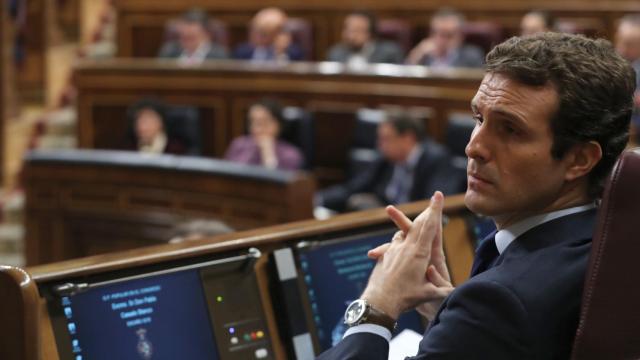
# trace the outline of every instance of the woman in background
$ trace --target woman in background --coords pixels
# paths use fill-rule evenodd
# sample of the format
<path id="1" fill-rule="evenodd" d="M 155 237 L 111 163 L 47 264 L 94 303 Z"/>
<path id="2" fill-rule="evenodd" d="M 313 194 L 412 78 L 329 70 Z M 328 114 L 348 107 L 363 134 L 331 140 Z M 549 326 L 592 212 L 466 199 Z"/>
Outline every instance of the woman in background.
<path id="1" fill-rule="evenodd" d="M 170 154 L 186 154 L 186 149 L 183 143 L 175 138 L 168 132 L 165 105 L 159 101 L 151 98 L 147 98 L 139 101 L 134 104 L 128 109 L 127 114 L 130 123 L 131 131 L 129 147 L 143 153 Z"/>
<path id="2" fill-rule="evenodd" d="M 282 108 L 278 103 L 272 100 L 265 99 L 252 105 L 249 110 L 248 116 L 249 124 L 249 135 L 239 137 L 234 140 L 226 151 L 225 159 L 251 165 L 260 165 L 269 168 L 275 168 L 289 170 L 301 169 L 303 162 L 303 157 L 300 151 L 294 146 L 278 138 L 283 127 Z"/>

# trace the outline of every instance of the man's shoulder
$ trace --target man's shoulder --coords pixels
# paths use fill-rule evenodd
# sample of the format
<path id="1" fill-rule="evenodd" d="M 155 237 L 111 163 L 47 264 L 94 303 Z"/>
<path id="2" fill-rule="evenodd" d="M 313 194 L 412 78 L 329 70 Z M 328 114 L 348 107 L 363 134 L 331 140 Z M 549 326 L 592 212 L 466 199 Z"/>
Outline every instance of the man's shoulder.
<path id="1" fill-rule="evenodd" d="M 543 315 L 547 311 L 562 309 L 576 308 L 580 302 L 591 246 L 591 241 L 595 219 L 595 209 L 585 212 L 571 215 L 543 224 L 524 234 L 507 247 L 494 267 L 470 279 L 461 286 L 482 286 L 488 284 L 498 284 L 512 292 L 523 304 L 530 313 Z"/>
<path id="2" fill-rule="evenodd" d="M 242 43 L 236 46 L 233 52 L 233 54 L 234 58 L 241 59 L 247 59 L 251 58 L 252 55 L 255 49 L 255 48 L 252 44 L 247 42 L 248 43 Z"/>
<path id="3" fill-rule="evenodd" d="M 349 53 L 350 52 L 348 48 L 344 43 L 340 42 L 332 46 L 329 50 L 327 56 L 327 60 L 330 61 L 338 61 L 340 62 L 345 61 Z"/>
<path id="4" fill-rule="evenodd" d="M 376 50 L 388 53 L 401 53 L 402 51 L 400 47 L 396 42 L 388 40 L 376 40 L 374 43 L 374 48 L 375 46 Z"/>
<path id="5" fill-rule="evenodd" d="M 479 47 L 475 45 L 469 44 L 464 44 L 460 49 L 461 53 L 465 55 L 472 56 L 483 56 L 484 54 L 483 50 Z"/>
<path id="6" fill-rule="evenodd" d="M 421 157 L 424 159 L 430 158 L 433 159 L 448 159 L 449 153 L 446 147 L 432 140 L 427 138 L 421 142 L 420 146 L 423 151 Z"/>
<path id="7" fill-rule="evenodd" d="M 213 43 L 212 44 L 211 42 L 209 51 L 207 53 L 206 58 L 209 59 L 223 59 L 228 58 L 228 53 L 227 49 L 223 46 L 219 44 Z"/>
<path id="8" fill-rule="evenodd" d="M 182 49 L 177 41 L 169 41 L 165 43 L 164 43 L 159 52 L 158 51 L 158 55 L 159 57 L 168 58 L 175 58 L 179 57 L 182 52 Z"/>

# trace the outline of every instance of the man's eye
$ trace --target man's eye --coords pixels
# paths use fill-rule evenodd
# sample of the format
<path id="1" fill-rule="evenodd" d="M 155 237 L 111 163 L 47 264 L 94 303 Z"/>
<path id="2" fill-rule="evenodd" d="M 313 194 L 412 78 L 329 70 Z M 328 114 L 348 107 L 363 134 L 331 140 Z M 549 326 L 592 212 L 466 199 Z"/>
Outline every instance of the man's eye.
<path id="1" fill-rule="evenodd" d="M 503 128 L 504 132 L 508 134 L 513 134 L 517 133 L 517 129 L 516 128 L 512 126 L 507 124 L 508 125 L 504 125 Z"/>
<path id="2" fill-rule="evenodd" d="M 475 114 L 472 116 L 474 120 L 478 123 L 482 123 L 483 121 L 482 116 L 478 114 Z"/>

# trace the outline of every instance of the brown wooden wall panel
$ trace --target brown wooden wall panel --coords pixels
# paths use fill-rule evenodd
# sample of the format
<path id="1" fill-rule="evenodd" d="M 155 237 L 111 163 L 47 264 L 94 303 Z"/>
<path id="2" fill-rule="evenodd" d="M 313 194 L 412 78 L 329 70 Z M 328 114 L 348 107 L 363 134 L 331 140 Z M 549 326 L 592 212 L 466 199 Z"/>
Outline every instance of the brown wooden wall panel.
<path id="1" fill-rule="evenodd" d="M 26 162 L 24 184 L 26 191 L 27 264 L 37 264 L 167 242 L 172 235 L 170 230 L 179 222 L 191 218 L 219 219 L 237 231 L 312 217 L 312 199 L 315 188 L 313 180 L 304 173 L 290 173 L 261 169 L 266 175 L 255 175 L 250 172 L 251 167 L 242 167 L 235 173 L 206 169 L 207 166 L 232 166 L 228 163 L 203 159 L 204 167 L 189 166 L 178 157 L 166 156 L 150 158 L 132 152 L 125 156 L 147 163 L 139 167 L 113 160 L 113 152 L 68 151 L 61 157 L 55 154 L 46 155 L 31 154 Z M 91 162 L 91 157 L 109 159 L 101 162 Z M 69 156 L 82 157 L 83 161 L 69 160 Z M 166 162 L 176 161 L 176 166 L 162 166 Z"/>
<path id="2" fill-rule="evenodd" d="M 121 149 L 126 132 L 125 108 L 142 97 L 150 95 L 158 97 L 169 103 L 196 106 L 200 111 L 201 132 L 204 145 L 203 155 L 210 157 L 221 157 L 232 139 L 246 132 L 246 111 L 253 102 L 265 96 L 277 98 L 287 105 L 301 106 L 314 114 L 316 160 L 313 166 L 320 181 L 341 181 L 354 126 L 354 112 L 361 107 L 405 107 L 430 112 L 427 130 L 438 142 L 443 140 L 449 113 L 459 111 L 469 111 L 469 103 L 475 93 L 483 75 L 482 71 L 458 69 L 440 73 L 432 72 L 423 67 L 387 66 L 372 66 L 360 72 L 349 71 L 340 66 L 336 67 L 326 63 L 302 63 L 261 67 L 251 63 L 227 61 L 209 62 L 199 67 L 180 67 L 175 62 L 146 59 L 115 59 L 107 61 L 86 61 L 78 64 L 75 71 L 75 80 L 78 91 L 78 142 L 82 148 Z"/>
<path id="3" fill-rule="evenodd" d="M 314 34 L 314 60 L 323 60 L 328 48 L 340 40 L 340 31 L 344 16 L 355 9 L 368 9 L 381 18 L 401 18 L 409 22 L 414 29 L 414 42 L 424 35 L 428 20 L 433 13 L 441 6 L 449 6 L 457 8 L 472 21 L 492 21 L 502 25 L 506 30 L 506 35 L 513 35 L 517 34 L 521 17 L 527 12 L 533 9 L 546 9 L 560 20 L 570 20 L 588 29 L 591 33 L 610 38 L 613 34 L 616 20 L 626 13 L 640 11 L 640 3 L 632 0 L 612 0 L 606 1 L 572 0 L 560 2 L 551 0 L 530 1 L 518 0 L 500 0 L 492 1 L 458 0 L 444 2 L 433 0 L 417 0 L 397 2 L 382 0 L 351 1 L 325 0 L 299 1 L 295 0 L 275 0 L 267 4 L 271 6 L 278 6 L 287 11 L 290 16 L 304 18 L 311 22 Z M 141 57 L 156 56 L 161 44 L 164 24 L 167 20 L 176 17 L 185 10 L 195 7 L 204 9 L 213 16 L 227 23 L 230 29 L 232 45 L 246 40 L 247 25 L 254 13 L 267 5 L 263 1 L 255 0 L 231 1 L 190 0 L 180 1 L 127 0 L 115 0 L 118 17 L 118 41 L 119 55 L 127 57 Z"/>
<path id="4" fill-rule="evenodd" d="M 26 272 L 16 269 L 0 269 L 0 293 L 8 295 L 0 298 L 0 308 L 6 311 L 5 326 L 0 327 L 0 344 L 7 345 L 0 349 L 0 354 L 20 354 L 3 358 L 9 359 L 34 360 L 40 359 L 55 360 L 59 357 L 54 337 L 51 318 L 43 295 L 37 288 L 53 283 L 60 283 L 90 276 L 96 276 L 117 272 L 126 273 L 145 266 L 168 266 L 180 261 L 188 262 L 194 259 L 244 251 L 251 247 L 259 248 L 263 255 L 256 263 L 255 269 L 272 342 L 275 358 L 279 360 L 291 358 L 286 352 L 283 340 L 279 336 L 276 319 L 280 315 L 274 311 L 270 292 L 267 256 L 272 251 L 305 239 L 323 237 L 327 239 L 356 231 L 366 231 L 392 225 L 383 208 L 342 215 L 323 221 L 310 220 L 246 231 L 193 242 L 156 246 L 78 259 L 28 268 Z M 450 220 L 443 230 L 444 244 L 448 263 L 454 284 L 458 285 L 466 280 L 473 258 L 473 246 L 464 217 L 471 215 L 464 205 L 462 196 L 447 197 L 444 212 Z M 402 205 L 400 209 L 413 218 L 429 204 L 425 201 Z M 28 330 L 24 335 L 16 336 L 16 329 Z"/>

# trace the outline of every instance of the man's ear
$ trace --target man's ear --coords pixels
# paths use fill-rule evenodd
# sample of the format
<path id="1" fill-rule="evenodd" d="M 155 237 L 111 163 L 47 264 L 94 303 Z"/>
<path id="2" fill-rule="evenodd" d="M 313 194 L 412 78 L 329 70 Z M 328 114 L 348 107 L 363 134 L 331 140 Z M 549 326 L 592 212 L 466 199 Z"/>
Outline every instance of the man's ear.
<path id="1" fill-rule="evenodd" d="M 595 141 L 588 141 L 590 142 L 581 143 L 574 145 L 565 155 L 564 160 L 567 167 L 564 180 L 571 181 L 584 176 L 591 172 L 594 167 L 598 164 L 602 157 L 602 150 L 600 144 Z"/>

